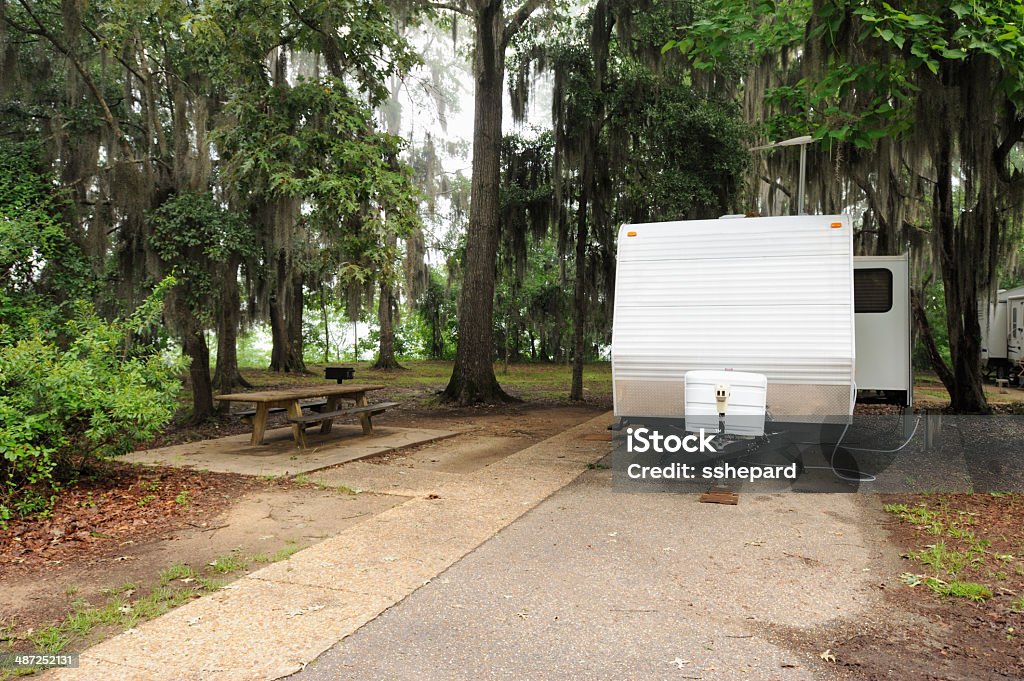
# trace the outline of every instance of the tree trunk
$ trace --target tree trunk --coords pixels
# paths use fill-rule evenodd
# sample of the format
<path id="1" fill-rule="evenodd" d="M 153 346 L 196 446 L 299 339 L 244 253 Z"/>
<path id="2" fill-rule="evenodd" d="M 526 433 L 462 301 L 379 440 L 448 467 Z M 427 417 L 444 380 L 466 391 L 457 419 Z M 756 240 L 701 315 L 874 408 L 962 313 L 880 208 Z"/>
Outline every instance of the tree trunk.
<path id="1" fill-rule="evenodd" d="M 586 177 L 590 174 L 585 167 L 583 173 L 584 179 L 580 197 L 577 218 L 577 228 L 575 250 L 575 256 L 574 315 L 573 348 L 572 377 L 570 395 L 570 401 L 583 401 L 583 375 L 585 348 L 586 298 L 586 245 L 588 236 L 587 223 L 588 192 Z"/>
<path id="2" fill-rule="evenodd" d="M 444 359 L 445 347 L 441 316 L 438 311 L 431 311 L 431 359 Z"/>
<path id="3" fill-rule="evenodd" d="M 443 394 L 445 400 L 462 405 L 484 402 L 491 403 L 514 400 L 499 387 L 493 368 L 493 312 L 497 248 L 499 237 L 499 164 L 502 133 L 502 92 L 505 67 L 503 14 L 501 0 L 479 5 L 475 12 L 476 31 L 474 60 L 475 102 L 470 215 L 464 260 L 464 275 L 459 304 L 458 344 L 452 376 Z"/>
<path id="4" fill-rule="evenodd" d="M 303 308 L 302 287 L 302 274 L 296 274 L 288 277 L 285 260 L 285 254 L 281 253 L 278 258 L 277 287 L 269 302 L 269 310 L 272 338 L 272 349 L 270 370 L 277 371 L 304 373 L 306 369 L 302 354 L 302 312 Z"/>
<path id="5" fill-rule="evenodd" d="M 935 221 L 940 242 L 940 263 L 943 278 L 952 370 L 952 386 L 947 386 L 951 399 L 951 410 L 958 413 L 986 413 L 990 411 L 984 394 L 981 366 L 981 334 L 973 271 L 981 254 L 959 243 L 954 210 L 952 150 L 952 141 L 949 135 L 944 135 L 939 142 L 936 167 L 937 181 L 935 188 Z"/>
<path id="6" fill-rule="evenodd" d="M 212 385 L 209 364 L 209 351 L 202 329 L 185 333 L 183 337 L 183 350 L 190 359 L 189 373 L 193 399 L 193 411 L 191 420 L 194 424 L 207 420 L 214 412 Z"/>
<path id="7" fill-rule="evenodd" d="M 944 360 L 936 344 L 928 321 L 923 299 L 923 292 L 911 291 L 911 298 L 912 312 L 918 335 L 923 345 L 932 367 L 947 390 L 952 395 L 955 383 L 954 375 Z"/>
<path id="8" fill-rule="evenodd" d="M 301 272 L 295 272 L 292 279 L 290 303 L 286 311 L 287 325 L 289 340 L 290 353 L 286 370 L 298 373 L 307 373 L 304 357 L 303 318 L 304 310 L 304 278 Z"/>
<path id="9" fill-rule="evenodd" d="M 322 284 L 320 290 L 320 305 L 322 320 L 324 327 L 324 365 L 330 363 L 330 332 L 329 319 L 326 302 L 326 291 Z"/>
<path id="10" fill-rule="evenodd" d="M 394 302 L 394 297 L 391 286 L 382 281 L 379 288 L 380 292 L 378 310 L 378 317 L 380 336 L 379 350 L 377 359 L 373 367 L 379 369 L 402 369 L 397 360 L 395 354 Z"/>
<path id="11" fill-rule="evenodd" d="M 223 288 L 217 314 L 217 357 L 213 380 L 213 388 L 220 393 L 227 393 L 237 386 L 252 388 L 251 384 L 240 374 L 237 357 L 237 341 L 240 306 L 240 298 L 237 275 L 239 265 L 237 260 L 230 264 L 222 284 Z M 229 404 L 225 402 L 220 406 L 224 409 L 228 408 Z"/>

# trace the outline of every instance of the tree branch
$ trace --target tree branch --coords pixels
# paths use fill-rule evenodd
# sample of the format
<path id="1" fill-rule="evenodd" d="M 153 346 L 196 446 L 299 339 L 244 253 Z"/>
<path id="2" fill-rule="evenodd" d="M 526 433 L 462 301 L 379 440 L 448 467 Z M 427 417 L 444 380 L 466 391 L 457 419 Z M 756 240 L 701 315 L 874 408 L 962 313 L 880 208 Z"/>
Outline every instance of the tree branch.
<path id="1" fill-rule="evenodd" d="M 1016 184 L 1021 182 L 1024 177 L 1024 173 L 1018 172 L 1011 172 L 1007 167 L 1007 159 L 1014 146 L 1024 138 L 1024 118 L 1014 115 L 1011 105 L 1007 104 L 1011 118 L 1011 122 L 1006 137 L 994 151 L 993 160 L 999 178 L 1007 184 Z"/>
<path id="2" fill-rule="evenodd" d="M 127 150 L 127 145 L 121 130 L 106 101 L 100 89 L 79 59 L 50 32 L 42 22 L 26 0 L 18 0 L 20 4 L 38 28 L 39 34 L 52 44 L 62 54 L 67 57 L 93 95 L 100 107 L 104 118 L 120 145 Z"/>
<path id="3" fill-rule="evenodd" d="M 514 36 L 523 26 L 530 17 L 546 0 L 526 0 L 519 8 L 509 19 L 504 28 L 502 40 L 506 45 L 510 38 Z"/>
<path id="4" fill-rule="evenodd" d="M 116 60 L 137 78 L 144 83 L 145 79 L 130 65 L 115 52 L 112 49 L 110 52 Z M 106 43 L 106 40 L 84 22 L 81 22 L 81 26 L 99 43 L 102 45 Z"/>
<path id="5" fill-rule="evenodd" d="M 430 8 L 440 10 L 447 10 L 462 14 L 468 17 L 472 17 L 473 13 L 466 8 L 456 5 L 448 3 L 428 2 L 427 5 Z"/>

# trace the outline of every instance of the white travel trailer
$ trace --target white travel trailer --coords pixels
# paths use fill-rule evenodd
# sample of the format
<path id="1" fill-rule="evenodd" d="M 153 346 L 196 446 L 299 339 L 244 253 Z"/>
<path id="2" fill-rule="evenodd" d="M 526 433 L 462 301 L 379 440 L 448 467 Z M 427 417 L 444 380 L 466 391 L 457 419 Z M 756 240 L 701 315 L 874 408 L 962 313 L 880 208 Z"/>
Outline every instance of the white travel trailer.
<path id="1" fill-rule="evenodd" d="M 614 412 L 619 418 L 685 418 L 685 375 L 694 370 L 749 372 L 767 377 L 767 410 L 774 421 L 805 421 L 852 414 L 858 391 L 877 391 L 893 402 L 909 406 L 912 393 L 909 269 L 907 256 L 853 258 L 852 227 L 848 216 L 788 216 L 667 222 L 623 226 L 619 233 L 612 348 Z"/>
<path id="2" fill-rule="evenodd" d="M 1002 289 L 998 291 L 994 302 L 981 302 L 979 315 L 982 333 L 982 361 L 987 373 L 994 374 L 996 378 L 1011 378 L 1020 383 L 1020 371 L 1013 368 L 1024 366 L 1024 286 L 1011 289 Z"/>

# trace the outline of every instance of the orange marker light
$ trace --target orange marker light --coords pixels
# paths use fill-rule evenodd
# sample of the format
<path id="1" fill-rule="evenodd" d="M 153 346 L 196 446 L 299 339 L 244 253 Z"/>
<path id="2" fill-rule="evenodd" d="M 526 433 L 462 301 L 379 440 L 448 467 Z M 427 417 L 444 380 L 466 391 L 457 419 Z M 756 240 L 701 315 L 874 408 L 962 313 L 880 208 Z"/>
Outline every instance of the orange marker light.
<path id="1" fill-rule="evenodd" d="M 633 231 L 626 232 L 628 237 L 633 237 L 637 236 L 637 232 Z"/>
<path id="2" fill-rule="evenodd" d="M 834 229 L 841 228 L 844 224 L 840 222 L 834 222 L 832 223 L 831 223 L 830 227 Z"/>

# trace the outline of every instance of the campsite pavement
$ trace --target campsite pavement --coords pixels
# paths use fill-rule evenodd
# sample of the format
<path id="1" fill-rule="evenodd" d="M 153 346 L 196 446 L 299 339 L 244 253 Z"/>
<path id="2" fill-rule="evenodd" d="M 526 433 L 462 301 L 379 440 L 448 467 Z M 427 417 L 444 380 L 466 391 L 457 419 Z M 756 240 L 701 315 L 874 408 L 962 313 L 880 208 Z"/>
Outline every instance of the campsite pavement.
<path id="1" fill-rule="evenodd" d="M 835 624 L 870 618 L 881 597 L 872 577 L 872 565 L 882 558 L 866 521 L 875 512 L 860 495 L 790 494 L 744 496 L 738 506 L 699 504 L 693 495 L 612 493 L 609 470 L 590 470 L 406 599 L 311 663 L 296 679 L 618 679 L 832 679 L 834 670 L 818 656 L 826 649 L 797 652 L 786 641 L 815 639 L 815 632 Z"/>
<path id="2" fill-rule="evenodd" d="M 876 510 L 859 495 L 744 494 L 738 507 L 700 504 L 693 495 L 612 492 L 609 469 L 590 466 L 608 455 L 607 414 L 478 468 L 459 472 L 353 462 L 309 475 L 316 482 L 400 495 L 407 500 L 349 528 L 335 536 L 86 651 L 78 670 L 52 670 L 47 677 L 90 679 L 273 679 L 295 673 L 298 679 L 475 679 L 479 678 L 682 679 L 825 679 L 833 676 L 817 650 L 791 641 L 815 641 L 816 631 L 873 617 L 881 599 L 873 566 L 888 558 L 872 535 Z"/>

